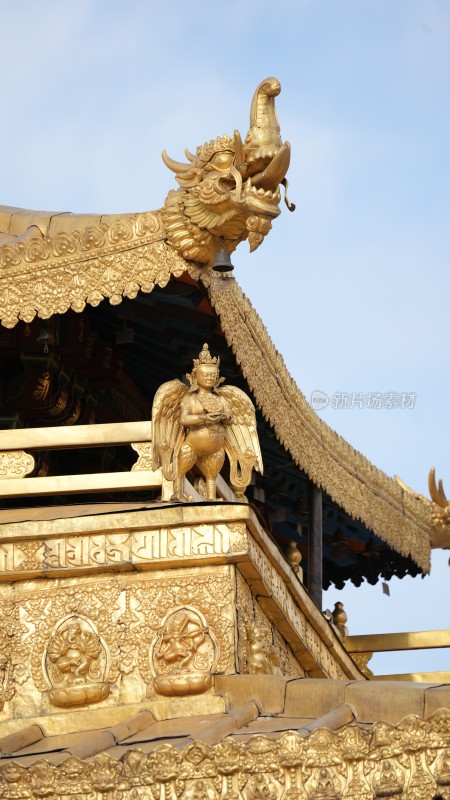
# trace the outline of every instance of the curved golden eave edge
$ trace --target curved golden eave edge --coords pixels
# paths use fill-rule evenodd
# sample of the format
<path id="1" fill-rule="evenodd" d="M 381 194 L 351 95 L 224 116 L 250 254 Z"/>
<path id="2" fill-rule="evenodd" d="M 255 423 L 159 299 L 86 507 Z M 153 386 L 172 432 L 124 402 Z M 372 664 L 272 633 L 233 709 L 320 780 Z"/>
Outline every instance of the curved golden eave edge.
<path id="1" fill-rule="evenodd" d="M 255 310 L 234 280 L 226 291 L 219 290 L 210 267 L 221 244 L 230 252 L 246 238 L 254 250 L 262 241 L 279 211 L 279 183 L 286 185 L 285 175 L 289 164 L 290 144 L 281 142 L 273 98 L 281 91 L 275 78 L 261 82 L 253 98 L 249 131 L 243 143 L 237 130 L 233 137 L 223 136 L 198 148 L 195 156 L 186 151 L 189 164 L 181 164 L 164 155 L 165 163 L 175 172 L 180 188 L 169 192 L 162 210 L 124 215 L 93 216 L 28 211 L 0 206 L 0 318 L 4 327 L 13 328 L 20 319 L 28 323 L 37 315 L 44 319 L 71 309 L 81 313 L 87 304 L 96 306 L 105 298 L 118 305 L 124 297 L 135 298 L 140 290 L 150 293 L 155 285 L 164 287 L 172 277 L 179 277 L 185 272 L 206 286 L 227 342 L 232 349 L 258 405 L 280 441 L 300 468 L 353 518 L 359 520 L 402 555 L 409 556 L 427 573 L 430 567 L 431 508 L 379 470 L 319 418 L 293 380 Z"/>

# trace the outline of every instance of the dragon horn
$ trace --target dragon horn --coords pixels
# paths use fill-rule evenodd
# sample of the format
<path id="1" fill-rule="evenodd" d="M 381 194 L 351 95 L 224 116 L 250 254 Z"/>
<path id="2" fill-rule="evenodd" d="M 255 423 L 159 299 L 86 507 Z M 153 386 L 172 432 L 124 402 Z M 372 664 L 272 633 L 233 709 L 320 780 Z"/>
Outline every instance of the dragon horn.
<path id="1" fill-rule="evenodd" d="M 183 163 L 182 162 L 178 162 L 170 158 L 164 149 L 162 152 L 162 158 L 166 166 L 172 171 L 176 174 L 180 173 L 185 172 L 192 169 L 192 165 Z"/>
<path id="2" fill-rule="evenodd" d="M 194 162 L 196 157 L 190 152 L 188 148 L 185 148 L 185 152 L 184 150 L 186 156 L 190 162 Z"/>
<path id="3" fill-rule="evenodd" d="M 277 114 L 275 108 L 275 97 L 279 95 L 281 88 L 278 79 L 271 77 L 261 82 L 254 94 L 251 105 L 250 116 L 250 128 L 247 134 L 244 144 L 246 153 L 262 148 L 271 148 L 277 150 L 281 145 L 280 129 Z"/>
<path id="4" fill-rule="evenodd" d="M 440 479 L 437 487 L 436 483 L 435 468 L 430 469 L 428 483 L 429 487 L 430 495 L 434 503 L 439 506 L 443 508 L 447 507 L 448 503 L 443 487 L 442 479 L 441 481 Z"/>
<path id="5" fill-rule="evenodd" d="M 245 161 L 245 157 L 243 145 L 241 136 L 238 130 L 235 130 L 234 133 L 235 158 L 235 163 L 238 170 L 242 167 Z"/>

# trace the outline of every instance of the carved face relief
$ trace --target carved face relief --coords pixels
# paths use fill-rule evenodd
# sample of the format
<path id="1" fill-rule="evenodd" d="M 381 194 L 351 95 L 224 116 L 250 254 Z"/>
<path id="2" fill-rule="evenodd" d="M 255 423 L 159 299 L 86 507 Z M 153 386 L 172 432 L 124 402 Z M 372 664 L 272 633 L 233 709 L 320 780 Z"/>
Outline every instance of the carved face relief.
<path id="1" fill-rule="evenodd" d="M 189 607 L 183 607 L 170 612 L 165 619 L 152 646 L 151 653 L 151 663 L 155 678 L 155 688 L 161 694 L 189 694 L 202 692 L 211 685 L 211 673 L 216 663 L 218 650 L 214 635 L 208 628 L 202 615 L 196 610 Z"/>

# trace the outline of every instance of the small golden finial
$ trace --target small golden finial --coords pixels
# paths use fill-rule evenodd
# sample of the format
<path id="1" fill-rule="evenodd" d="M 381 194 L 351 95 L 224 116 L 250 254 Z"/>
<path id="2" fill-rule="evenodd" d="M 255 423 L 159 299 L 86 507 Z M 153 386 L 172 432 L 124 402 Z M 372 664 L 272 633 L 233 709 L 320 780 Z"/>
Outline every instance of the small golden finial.
<path id="1" fill-rule="evenodd" d="M 348 636 L 348 629 L 346 625 L 348 618 L 342 602 L 341 601 L 337 601 L 333 610 L 332 616 L 333 623 L 342 637 Z"/>
<path id="2" fill-rule="evenodd" d="M 300 565 L 302 560 L 302 556 L 299 550 L 295 541 L 290 541 L 288 545 L 287 553 L 286 554 L 288 562 L 297 576 L 302 583 L 303 580 L 303 570 Z"/>

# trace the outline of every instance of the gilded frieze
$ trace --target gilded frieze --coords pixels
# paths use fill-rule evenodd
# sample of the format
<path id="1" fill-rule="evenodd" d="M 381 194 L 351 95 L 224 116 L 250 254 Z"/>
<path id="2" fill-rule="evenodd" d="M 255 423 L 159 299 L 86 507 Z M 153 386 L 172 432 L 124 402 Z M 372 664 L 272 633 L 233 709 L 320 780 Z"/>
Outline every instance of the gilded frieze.
<path id="1" fill-rule="evenodd" d="M 5 799 L 29 798 L 35 800 L 44 796 L 90 798 L 94 796 L 112 798 L 120 793 L 121 800 L 130 800 L 137 797 L 158 800 L 163 797 L 184 800 L 317 800 L 375 800 L 380 797 L 398 800 L 430 800 L 434 797 L 448 799 L 450 795 L 448 776 L 450 713 L 441 709 L 426 721 L 410 716 L 397 726 L 384 726 L 382 737 L 385 744 L 380 748 L 377 723 L 370 730 L 350 724 L 336 733 L 321 728 L 305 738 L 296 731 L 288 731 L 275 738 L 255 735 L 244 741 L 228 738 L 212 746 L 195 741 L 178 750 L 165 743 L 147 754 L 138 749 L 127 751 L 119 761 L 103 752 L 86 762 L 70 756 L 58 766 L 41 760 L 27 768 L 10 761 L 0 765 L 0 791 Z M 419 740 L 413 730 L 420 734 Z"/>
<path id="2" fill-rule="evenodd" d="M 231 553 L 243 552 L 247 542 L 239 531 L 234 531 L 231 525 L 201 525 L 195 526 L 167 527 L 122 533 L 102 533 L 90 535 L 51 537 L 38 541 L 28 539 L 17 542 L 4 542 L 0 547 L 0 562 L 1 580 L 11 580 L 13 574 L 17 579 L 21 572 L 44 574 L 82 568 L 87 571 L 96 571 L 104 567 L 118 567 L 126 565 L 157 568 L 161 564 L 195 559 L 210 561 Z"/>
<path id="3" fill-rule="evenodd" d="M 166 696 L 201 693 L 211 688 L 213 672 L 234 672 L 234 586 L 232 567 L 209 567 L 206 573 L 194 568 L 172 570 L 170 574 L 159 571 L 146 575 L 129 575 L 16 584 L 13 590 L 5 586 L 0 599 L 0 613 L 4 622 L 0 635 L 0 679 L 3 683 L 3 702 L 12 699 L 15 685 L 14 714 L 52 713 L 56 708 L 74 708 L 101 702 L 137 702 L 146 696 L 150 699 Z"/>
<path id="4" fill-rule="evenodd" d="M 176 506 L 139 514 L 134 513 L 112 517 L 85 517 L 84 529 L 92 533 L 77 534 L 77 521 L 51 520 L 43 528 L 43 539 L 30 539 L 33 523 L 21 523 L 10 530 L 16 540 L 3 542 L 0 547 L 1 578 L 5 594 L 10 591 L 8 581 L 24 581 L 13 586 L 26 634 L 19 642 L 27 652 L 21 668 L 51 703 L 64 692 L 73 699 L 84 696 L 82 690 L 69 689 L 73 678 L 69 668 L 56 684 L 50 679 L 49 642 L 55 635 L 60 645 L 69 645 L 70 634 L 64 631 L 65 620 L 73 618 L 72 634 L 78 619 L 82 629 L 76 637 L 89 639 L 89 630 L 102 644 L 103 662 L 108 664 L 98 679 L 91 677 L 84 682 L 106 684 L 97 690 L 99 699 L 129 697 L 134 702 L 153 692 L 183 694 L 188 686 L 210 686 L 212 673 L 238 670 L 246 673 L 341 678 L 362 676 L 337 639 L 333 650 L 329 648 L 331 632 L 328 624 L 312 605 L 298 582 L 244 505 L 242 512 L 249 522 L 239 521 L 239 509 L 224 506 L 223 517 L 231 521 L 193 523 L 193 518 L 208 519 L 211 512 Z M 182 671 L 210 677 L 177 679 Z M 239 632 L 237 655 L 232 632 L 237 621 Z M 25 583 L 34 577 L 47 578 L 47 582 Z M 173 649 L 176 639 L 181 647 L 177 656 Z M 190 652 L 189 643 L 198 643 L 198 650 Z M 176 524 L 185 517 L 192 520 L 191 524 Z M 168 523 L 162 527 L 151 527 L 156 521 Z M 101 592 L 102 581 L 107 582 L 107 591 Z M 88 697 L 94 697 L 95 691 L 91 686 Z M 196 579 L 188 577 L 195 568 Z M 225 569 L 226 578 L 216 572 Z M 218 611 L 219 600 L 224 613 Z"/>

